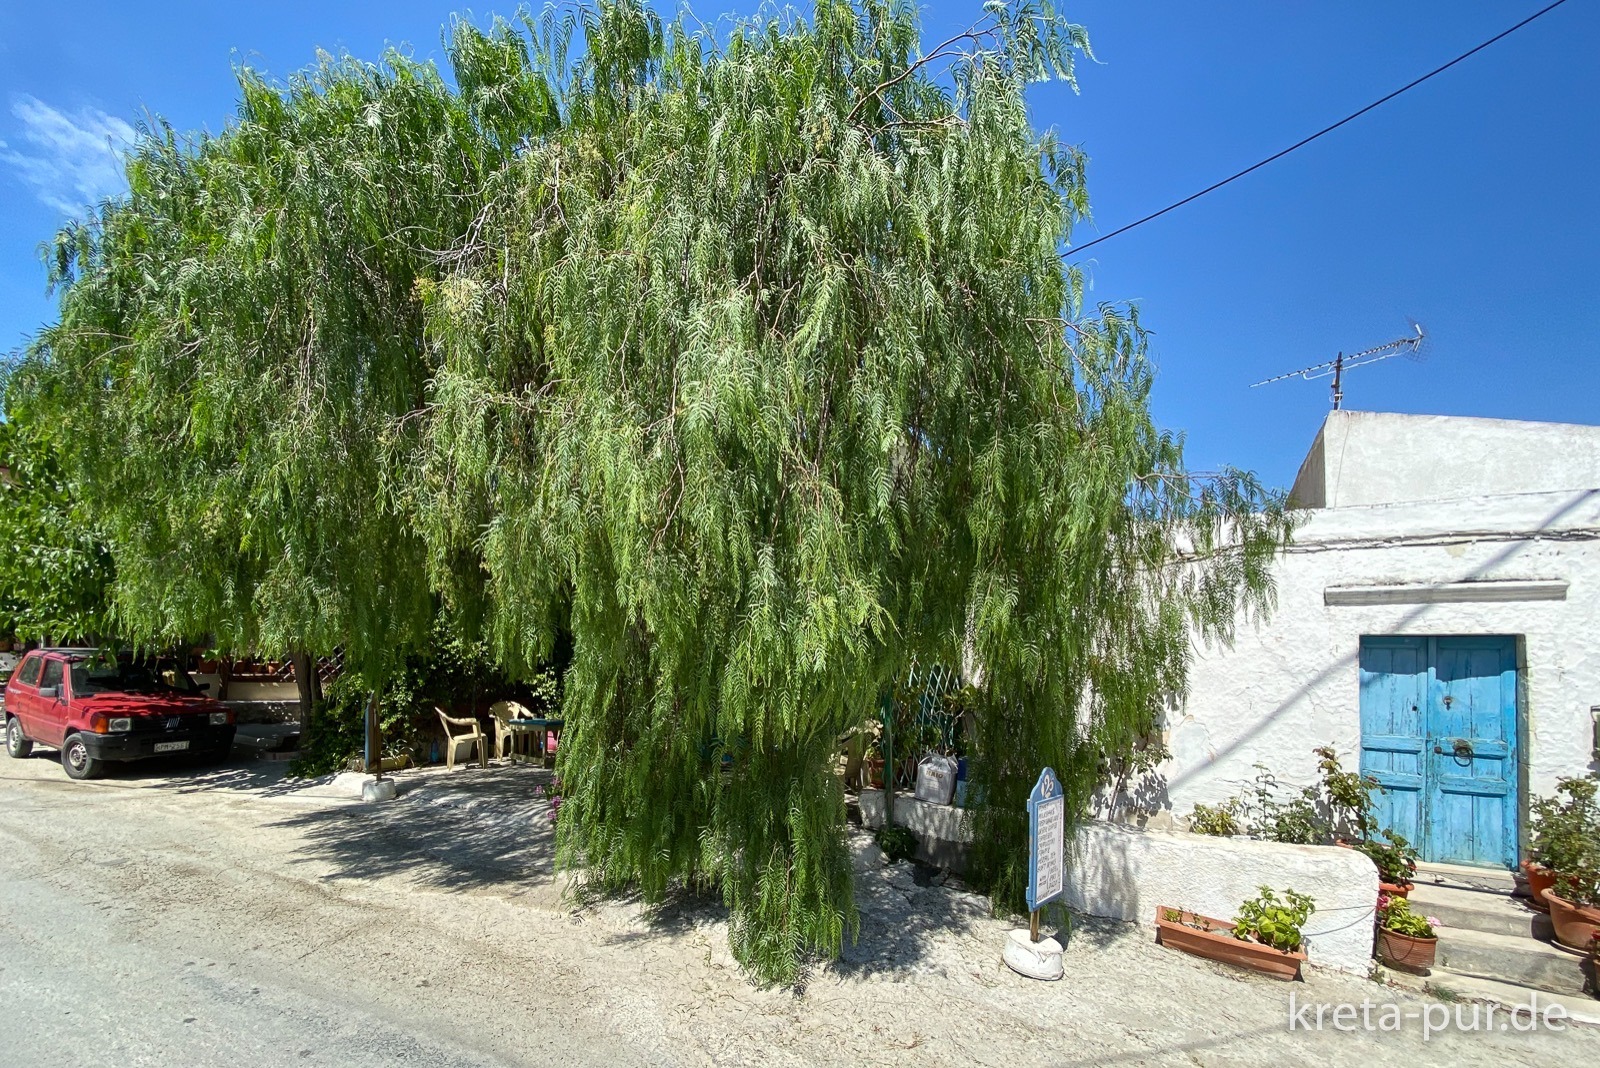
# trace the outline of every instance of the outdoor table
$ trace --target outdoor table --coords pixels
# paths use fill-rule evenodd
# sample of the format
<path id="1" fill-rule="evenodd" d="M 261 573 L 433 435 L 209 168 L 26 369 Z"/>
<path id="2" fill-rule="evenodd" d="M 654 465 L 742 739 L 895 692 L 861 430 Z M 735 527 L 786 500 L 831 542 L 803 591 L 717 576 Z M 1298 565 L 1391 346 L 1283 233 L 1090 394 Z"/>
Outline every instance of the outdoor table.
<path id="1" fill-rule="evenodd" d="M 515 733 L 534 734 L 538 739 L 541 764 L 547 755 L 546 744 L 547 732 L 555 732 L 559 743 L 559 735 L 564 727 L 564 718 L 516 717 L 505 721 L 508 727 Z M 513 761 L 517 757 L 513 748 Z"/>

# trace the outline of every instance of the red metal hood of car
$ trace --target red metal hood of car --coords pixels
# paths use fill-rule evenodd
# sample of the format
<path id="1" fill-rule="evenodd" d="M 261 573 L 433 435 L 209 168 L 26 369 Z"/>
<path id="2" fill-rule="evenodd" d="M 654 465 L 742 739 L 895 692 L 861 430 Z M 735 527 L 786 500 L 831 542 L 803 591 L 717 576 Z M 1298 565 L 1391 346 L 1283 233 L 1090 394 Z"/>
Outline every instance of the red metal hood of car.
<path id="1" fill-rule="evenodd" d="M 188 715 L 225 711 L 226 707 L 214 699 L 200 694 L 193 695 L 176 693 L 102 693 L 89 696 L 73 703 L 81 705 L 85 711 L 109 716 Z"/>

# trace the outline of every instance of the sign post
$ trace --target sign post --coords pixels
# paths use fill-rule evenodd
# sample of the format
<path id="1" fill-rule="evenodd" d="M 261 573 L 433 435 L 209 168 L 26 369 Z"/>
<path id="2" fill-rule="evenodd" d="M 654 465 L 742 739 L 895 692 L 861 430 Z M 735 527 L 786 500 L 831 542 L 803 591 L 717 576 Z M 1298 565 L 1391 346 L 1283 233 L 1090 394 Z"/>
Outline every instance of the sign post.
<path id="1" fill-rule="evenodd" d="M 1059 979 L 1063 973 L 1061 958 L 1062 948 L 1056 939 L 1039 937 L 1040 910 L 1045 905 L 1060 898 L 1064 894 L 1065 800 L 1058 778 L 1048 766 L 1041 773 L 1028 801 L 1029 839 L 1029 871 L 1026 898 L 1031 915 L 1028 931 L 1016 930 L 1010 932 L 1004 954 L 1005 962 L 1014 970 L 1029 977 L 1047 980 Z"/>

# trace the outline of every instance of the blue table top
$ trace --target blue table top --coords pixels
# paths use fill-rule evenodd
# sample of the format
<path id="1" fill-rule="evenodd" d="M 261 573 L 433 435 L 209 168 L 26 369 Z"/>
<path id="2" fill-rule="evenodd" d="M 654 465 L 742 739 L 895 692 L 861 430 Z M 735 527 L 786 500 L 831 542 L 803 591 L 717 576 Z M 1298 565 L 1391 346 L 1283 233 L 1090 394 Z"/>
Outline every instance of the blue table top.
<path id="1" fill-rule="evenodd" d="M 558 718 L 511 718 L 506 721 L 512 725 L 517 726 L 553 728 L 559 729 L 564 727 L 564 719 Z"/>

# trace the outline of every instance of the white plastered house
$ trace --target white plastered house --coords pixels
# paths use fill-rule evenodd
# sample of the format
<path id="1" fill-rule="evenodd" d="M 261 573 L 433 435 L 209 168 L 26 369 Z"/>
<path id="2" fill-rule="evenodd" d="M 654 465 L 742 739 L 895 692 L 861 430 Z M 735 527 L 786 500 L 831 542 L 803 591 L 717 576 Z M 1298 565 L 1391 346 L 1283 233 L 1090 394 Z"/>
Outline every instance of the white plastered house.
<path id="1" fill-rule="evenodd" d="M 1409 837 L 1428 862 L 1511 867 L 1525 854 L 1529 798 L 1550 792 L 1560 776 L 1585 774 L 1596 767 L 1596 707 L 1600 705 L 1600 427 L 1473 418 L 1337 411 L 1328 416 L 1302 465 L 1290 496 L 1306 517 L 1276 568 L 1277 608 L 1264 622 L 1240 625 L 1232 646 L 1197 649 L 1188 699 L 1170 714 L 1166 740 L 1172 756 L 1161 769 L 1172 815 L 1181 824 L 1196 802 L 1217 803 L 1246 789 L 1262 763 L 1287 785 L 1316 781 L 1314 746 L 1333 744 L 1349 768 L 1358 765 L 1381 781 L 1380 820 Z"/>

